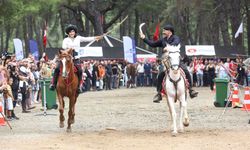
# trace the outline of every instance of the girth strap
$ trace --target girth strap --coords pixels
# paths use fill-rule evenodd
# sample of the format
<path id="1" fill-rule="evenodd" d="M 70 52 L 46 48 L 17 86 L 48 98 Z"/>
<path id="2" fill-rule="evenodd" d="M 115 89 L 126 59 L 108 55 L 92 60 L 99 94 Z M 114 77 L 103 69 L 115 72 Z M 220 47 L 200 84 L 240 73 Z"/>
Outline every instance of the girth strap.
<path id="1" fill-rule="evenodd" d="M 170 82 L 172 82 L 175 88 L 175 92 L 176 90 L 175 95 L 175 103 L 177 100 L 177 85 L 180 80 L 181 80 L 181 76 L 178 80 L 175 81 L 168 75 Z"/>

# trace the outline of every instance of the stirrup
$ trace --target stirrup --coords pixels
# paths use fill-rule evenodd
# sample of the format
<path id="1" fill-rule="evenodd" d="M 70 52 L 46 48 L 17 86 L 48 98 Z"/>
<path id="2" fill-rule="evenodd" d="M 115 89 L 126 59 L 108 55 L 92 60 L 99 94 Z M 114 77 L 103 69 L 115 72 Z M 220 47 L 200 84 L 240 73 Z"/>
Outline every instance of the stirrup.
<path id="1" fill-rule="evenodd" d="M 199 93 L 193 90 L 189 90 L 191 91 L 189 92 L 190 98 L 198 97 L 197 96 L 198 94 Z"/>
<path id="2" fill-rule="evenodd" d="M 49 87 L 50 90 L 53 91 L 55 90 L 55 85 L 53 84 L 52 83 Z"/>
<path id="3" fill-rule="evenodd" d="M 161 93 L 158 93 L 154 96 L 153 101 L 155 103 L 160 103 L 160 102 L 162 99 Z"/>
<path id="4" fill-rule="evenodd" d="M 78 87 L 77 91 L 79 94 L 84 92 L 82 90 L 81 87 Z"/>

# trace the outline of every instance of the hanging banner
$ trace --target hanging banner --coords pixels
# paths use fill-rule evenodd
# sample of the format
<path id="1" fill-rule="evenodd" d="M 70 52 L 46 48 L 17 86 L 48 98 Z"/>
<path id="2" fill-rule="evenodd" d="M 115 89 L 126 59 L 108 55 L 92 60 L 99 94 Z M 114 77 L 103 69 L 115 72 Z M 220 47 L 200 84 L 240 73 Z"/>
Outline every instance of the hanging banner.
<path id="1" fill-rule="evenodd" d="M 29 40 L 30 53 L 34 56 L 35 60 L 37 60 L 38 62 L 39 56 L 39 51 L 37 42 L 34 40 Z"/>
<path id="2" fill-rule="evenodd" d="M 124 54 L 124 59 L 131 63 L 135 63 L 136 61 L 136 53 L 135 44 L 134 40 L 127 36 L 123 36 L 123 40 Z"/>
<path id="3" fill-rule="evenodd" d="M 102 47 L 80 47 L 79 49 L 78 47 L 77 53 L 78 51 L 78 55 L 79 59 L 81 57 L 103 57 L 103 52 Z"/>
<path id="4" fill-rule="evenodd" d="M 189 56 L 215 56 L 215 52 L 214 45 L 186 45 L 185 47 L 186 55 Z"/>
<path id="5" fill-rule="evenodd" d="M 14 46 L 15 50 L 16 60 L 22 60 L 24 57 L 23 48 L 22 41 L 20 39 L 16 38 L 14 40 L 13 38 Z"/>

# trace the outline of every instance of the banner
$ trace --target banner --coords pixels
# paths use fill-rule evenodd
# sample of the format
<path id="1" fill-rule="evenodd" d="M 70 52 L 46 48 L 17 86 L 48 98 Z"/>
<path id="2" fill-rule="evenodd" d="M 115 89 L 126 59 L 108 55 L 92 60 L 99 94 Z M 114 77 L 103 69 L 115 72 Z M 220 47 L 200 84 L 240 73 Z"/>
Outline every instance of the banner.
<path id="1" fill-rule="evenodd" d="M 82 47 L 78 48 L 78 57 L 103 57 L 103 51 L 102 47 Z"/>
<path id="2" fill-rule="evenodd" d="M 22 60 L 24 57 L 23 48 L 22 41 L 20 39 L 16 38 L 14 40 L 13 38 L 14 46 L 15 50 L 16 60 Z"/>
<path id="3" fill-rule="evenodd" d="M 38 62 L 39 56 L 39 52 L 37 42 L 34 40 L 29 40 L 30 53 L 34 56 L 35 60 L 37 60 Z"/>
<path id="4" fill-rule="evenodd" d="M 203 56 L 201 55 L 206 56 L 214 56 L 215 54 L 215 52 L 214 45 L 186 45 L 185 47 L 185 51 L 187 56 Z"/>
<path id="5" fill-rule="evenodd" d="M 126 36 L 123 36 L 123 40 L 124 54 L 124 59 L 131 63 L 135 63 L 136 61 L 136 53 L 135 44 L 134 39 L 133 41 L 130 37 Z"/>
<path id="6" fill-rule="evenodd" d="M 147 61 L 153 63 L 151 62 L 156 62 L 156 59 L 157 55 L 155 54 L 137 54 L 136 57 L 138 62 L 146 62 Z"/>

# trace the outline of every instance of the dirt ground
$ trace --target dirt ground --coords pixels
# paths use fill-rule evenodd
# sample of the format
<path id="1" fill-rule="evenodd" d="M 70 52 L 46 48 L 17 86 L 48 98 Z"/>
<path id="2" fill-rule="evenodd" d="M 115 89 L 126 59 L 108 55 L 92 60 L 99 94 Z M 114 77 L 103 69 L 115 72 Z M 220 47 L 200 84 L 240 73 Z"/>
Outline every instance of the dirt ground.
<path id="1" fill-rule="evenodd" d="M 209 91 L 209 88 L 196 88 L 199 93 L 198 98 L 188 100 L 188 109 L 190 120 L 190 126 L 185 129 L 185 133 L 178 134 L 177 137 L 172 137 L 170 133 L 170 124 L 171 122 L 166 100 L 158 104 L 152 103 L 152 98 L 155 93 L 155 88 L 148 87 L 143 88 L 129 89 L 124 88 L 110 91 L 88 92 L 80 95 L 76 107 L 76 112 L 75 123 L 72 127 L 72 133 L 67 133 L 65 128 L 59 128 L 59 114 L 58 110 L 49 110 L 47 116 L 43 116 L 40 110 L 41 104 L 36 104 L 37 108 L 31 111 L 33 113 L 23 114 L 20 107 L 16 107 L 16 113 L 20 118 L 20 120 L 15 120 L 10 122 L 14 130 L 9 130 L 8 126 L 0 126 L 0 150 L 81 150 L 159 150 L 166 149 L 181 150 L 185 149 L 200 150 L 226 150 L 224 149 L 245 150 L 250 149 L 250 125 L 248 122 L 250 118 L 250 114 L 238 109 L 228 108 L 223 116 L 220 116 L 225 108 L 218 108 L 213 105 L 215 94 Z M 68 104 L 66 105 L 65 114 L 67 119 Z"/>

